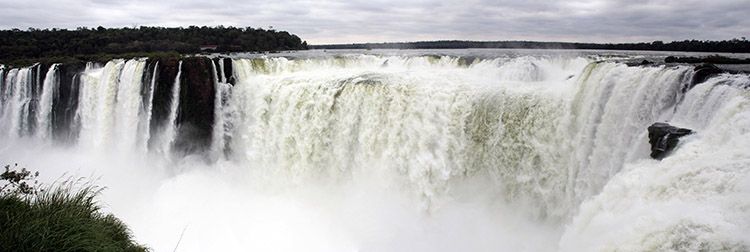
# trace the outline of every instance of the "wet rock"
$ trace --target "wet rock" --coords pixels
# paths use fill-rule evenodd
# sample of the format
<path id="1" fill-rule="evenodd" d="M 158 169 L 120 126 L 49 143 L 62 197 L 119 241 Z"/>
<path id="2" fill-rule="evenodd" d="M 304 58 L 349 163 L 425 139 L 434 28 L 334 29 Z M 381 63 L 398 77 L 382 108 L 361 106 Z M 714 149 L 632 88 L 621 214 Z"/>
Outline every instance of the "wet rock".
<path id="1" fill-rule="evenodd" d="M 639 62 L 626 62 L 625 64 L 628 66 L 634 67 L 635 66 L 644 66 L 651 65 L 654 63 L 650 61 L 643 59 L 645 60 L 643 60 Z"/>
<path id="2" fill-rule="evenodd" d="M 172 89 L 174 85 L 175 79 L 178 72 L 180 59 L 178 58 L 168 58 L 164 59 L 157 59 L 158 63 L 157 72 L 154 77 L 156 80 L 153 97 L 152 106 L 152 117 L 150 126 L 152 134 L 157 132 L 158 128 L 167 123 L 167 119 L 170 112 L 170 106 L 172 94 Z"/>
<path id="3" fill-rule="evenodd" d="M 233 66 L 232 59 L 230 58 L 222 58 L 221 60 L 225 61 L 224 62 L 224 76 L 226 76 L 227 82 L 228 83 L 232 85 L 234 85 L 236 81 L 233 75 Z"/>
<path id="4" fill-rule="evenodd" d="M 692 79 L 688 90 L 700 83 L 704 82 L 711 77 L 722 73 L 727 72 L 719 68 L 714 65 L 710 64 L 704 64 L 702 65 L 696 66 L 694 70 L 695 72 Z"/>
<path id="5" fill-rule="evenodd" d="M 52 116 L 51 120 L 53 137 L 57 140 L 63 142 L 70 142 L 77 138 L 77 131 L 72 128 L 78 106 L 78 100 L 80 85 L 81 74 L 85 69 L 86 63 L 80 62 L 60 64 L 58 72 L 60 82 L 58 87 L 58 91 L 53 98 Z"/>
<path id="6" fill-rule="evenodd" d="M 178 110 L 177 122 L 179 126 L 175 143 L 176 150 L 186 153 L 198 152 L 210 146 L 214 116 L 214 107 L 215 87 L 214 85 L 210 59 L 202 57 L 191 57 L 183 59 L 180 94 L 180 104 Z"/>
<path id="7" fill-rule="evenodd" d="M 693 133 L 693 131 L 689 129 L 672 126 L 666 123 L 659 123 L 657 122 L 648 127 L 649 137 L 649 142 L 651 145 L 651 157 L 655 159 L 661 159 L 676 147 L 679 141 L 679 138 Z"/>

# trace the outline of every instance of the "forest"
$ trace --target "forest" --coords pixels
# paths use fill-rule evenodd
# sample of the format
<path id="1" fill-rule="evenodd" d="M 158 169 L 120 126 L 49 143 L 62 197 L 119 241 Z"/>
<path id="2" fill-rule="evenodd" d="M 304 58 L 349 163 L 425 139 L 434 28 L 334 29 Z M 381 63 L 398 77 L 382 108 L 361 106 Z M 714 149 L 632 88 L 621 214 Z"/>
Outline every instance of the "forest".
<path id="1" fill-rule="evenodd" d="M 442 41 L 403 42 L 395 43 L 372 43 L 350 44 L 322 45 L 314 45 L 309 47 L 312 49 L 450 49 L 473 48 L 520 48 L 543 49 L 593 49 L 616 50 L 641 50 L 664 51 L 683 51 L 706 52 L 745 53 L 750 53 L 750 42 L 744 37 L 740 39 L 736 39 L 719 41 L 711 41 L 689 40 L 668 42 L 656 41 L 648 43 L 644 42 L 640 43 L 588 43 L 554 42 L 516 41 L 458 41 L 460 40 Z"/>
<path id="2" fill-rule="evenodd" d="M 25 30 L 16 29 L 0 31 L 0 62 L 7 63 L 64 57 L 74 57 L 81 60 L 95 59 L 94 55 L 117 55 L 137 53 L 174 53 L 185 54 L 201 52 L 201 47 L 208 48 L 213 52 L 224 52 L 241 51 L 248 52 L 294 50 L 302 50 L 307 49 L 307 43 L 303 41 L 297 36 L 284 31 L 249 27 L 244 28 L 217 26 L 218 27 L 197 26 L 170 28 L 158 27 L 106 28 L 100 26 L 96 28 L 80 27 L 74 30 L 60 29 L 41 29 L 29 28 Z"/>

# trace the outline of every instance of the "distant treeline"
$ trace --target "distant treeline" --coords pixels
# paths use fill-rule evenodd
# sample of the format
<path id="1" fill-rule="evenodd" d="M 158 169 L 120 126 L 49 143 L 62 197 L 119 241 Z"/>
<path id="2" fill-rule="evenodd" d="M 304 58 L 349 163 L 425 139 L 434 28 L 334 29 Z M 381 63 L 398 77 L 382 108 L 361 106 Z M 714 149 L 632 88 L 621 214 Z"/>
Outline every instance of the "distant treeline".
<path id="1" fill-rule="evenodd" d="M 710 56 L 698 57 L 681 57 L 669 56 L 665 58 L 665 63 L 700 63 L 721 64 L 750 64 L 750 58 L 742 59 L 737 58 L 733 58 L 717 55 L 708 55 Z"/>
<path id="2" fill-rule="evenodd" d="M 60 29 L 38 29 L 30 28 L 26 30 L 13 29 L 0 31 L 0 62 L 10 62 L 22 59 L 34 59 L 60 57 L 72 57 L 76 55 L 81 55 L 141 53 L 174 52 L 182 54 L 201 52 L 201 47 L 210 46 L 211 50 L 219 52 L 240 51 L 271 51 L 307 49 L 307 44 L 297 36 L 284 31 L 266 30 L 260 28 L 213 27 L 201 27 L 193 26 L 182 28 L 147 27 L 143 26 L 136 28 L 107 28 L 101 27 L 95 28 L 80 27 L 74 30 Z"/>
<path id="3" fill-rule="evenodd" d="M 383 43 L 342 44 L 322 45 L 311 45 L 310 49 L 452 49 L 475 48 L 520 48 L 543 49 L 595 49 L 618 50 L 643 50 L 676 51 L 715 52 L 746 53 L 750 53 L 750 42 L 743 37 L 742 39 L 736 39 L 720 41 L 706 41 L 692 40 L 676 41 L 665 43 L 661 41 L 656 41 L 649 43 L 622 43 L 618 44 L 608 43 L 603 44 L 595 43 L 546 42 L 522 41 L 434 41 L 415 42 Z"/>

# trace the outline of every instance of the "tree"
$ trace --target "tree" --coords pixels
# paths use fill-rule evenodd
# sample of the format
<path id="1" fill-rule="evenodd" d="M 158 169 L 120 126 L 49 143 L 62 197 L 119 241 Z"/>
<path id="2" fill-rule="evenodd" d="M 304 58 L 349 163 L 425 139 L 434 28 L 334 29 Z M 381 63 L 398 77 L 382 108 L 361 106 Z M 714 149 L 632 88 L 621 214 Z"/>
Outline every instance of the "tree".
<path id="1" fill-rule="evenodd" d="M 4 181 L 6 183 L 0 189 L 0 195 L 12 194 L 33 195 L 37 194 L 42 189 L 37 189 L 36 187 L 38 183 L 37 179 L 39 175 L 39 172 L 32 173 L 25 168 L 22 168 L 19 172 L 17 169 L 18 164 L 14 164 L 13 170 L 10 169 L 10 165 L 5 165 L 4 171 L 0 176 L 0 181 Z M 33 186 L 31 183 L 33 180 Z"/>

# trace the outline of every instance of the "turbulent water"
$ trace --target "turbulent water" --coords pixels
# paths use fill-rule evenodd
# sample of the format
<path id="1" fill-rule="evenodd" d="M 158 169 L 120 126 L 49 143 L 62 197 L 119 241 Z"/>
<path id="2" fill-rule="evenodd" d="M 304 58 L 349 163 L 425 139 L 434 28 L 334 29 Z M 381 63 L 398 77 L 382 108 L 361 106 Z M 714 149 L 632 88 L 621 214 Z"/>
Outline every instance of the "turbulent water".
<path id="1" fill-rule="evenodd" d="M 159 69 L 167 65 L 142 59 L 115 60 L 101 64 L 90 64 L 74 77 L 76 103 L 61 96 L 61 65 L 2 68 L 0 120 L 0 161 L 39 171 L 49 184 L 60 178 L 86 176 L 106 187 L 101 201 L 131 227 L 137 240 L 159 251 L 524 251 L 750 251 L 750 127 L 750 75 L 722 73 L 692 87 L 693 66 L 655 64 L 629 67 L 621 61 L 660 60 L 667 55 L 566 51 L 455 50 L 433 51 L 315 52 L 283 55 L 233 55 L 230 60 L 207 60 L 213 101 L 208 147 L 185 151 L 182 133 L 198 126 L 185 123 L 186 94 L 195 88 L 185 81 L 183 61 L 166 87 L 157 83 Z M 650 159 L 647 127 L 657 121 L 695 130 L 695 134 L 682 138 L 676 150 L 662 160 Z M 157 102 L 159 93 L 169 102 Z"/>

